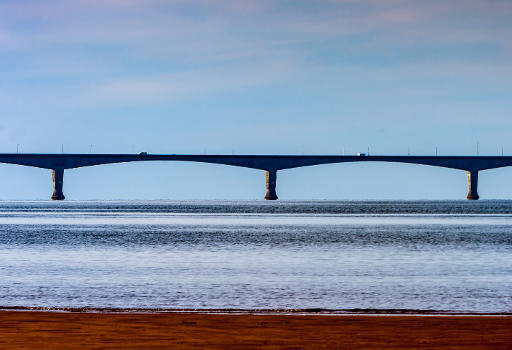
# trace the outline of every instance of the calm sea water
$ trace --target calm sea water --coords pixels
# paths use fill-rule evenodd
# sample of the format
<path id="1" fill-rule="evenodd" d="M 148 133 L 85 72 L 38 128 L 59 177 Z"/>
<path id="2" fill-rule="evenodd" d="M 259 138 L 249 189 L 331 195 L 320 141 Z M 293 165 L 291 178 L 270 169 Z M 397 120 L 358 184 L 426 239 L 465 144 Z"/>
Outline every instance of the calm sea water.
<path id="1" fill-rule="evenodd" d="M 124 308 L 159 308 L 178 309 L 201 308 L 269 309 L 316 308 L 338 310 L 357 309 L 391 309 L 469 312 L 512 312 L 512 201 L 455 201 L 275 202 L 132 202 L 71 202 L 0 202 L 0 306 Z"/>

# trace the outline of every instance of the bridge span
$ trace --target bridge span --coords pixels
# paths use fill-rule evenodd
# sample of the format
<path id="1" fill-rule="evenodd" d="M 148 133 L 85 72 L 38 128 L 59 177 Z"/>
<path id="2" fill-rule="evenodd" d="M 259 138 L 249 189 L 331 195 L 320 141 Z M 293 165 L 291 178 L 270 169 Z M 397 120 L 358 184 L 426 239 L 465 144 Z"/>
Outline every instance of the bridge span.
<path id="1" fill-rule="evenodd" d="M 46 154 L 24 153 L 0 153 L 0 163 L 14 164 L 48 169 L 52 170 L 53 178 L 53 200 L 65 200 L 63 190 L 64 170 L 95 165 L 141 161 L 186 161 L 219 164 L 256 169 L 266 171 L 266 192 L 265 199 L 270 200 L 278 199 L 276 192 L 277 171 L 281 170 L 323 164 L 370 161 L 377 162 L 392 162 L 416 164 L 449 168 L 467 171 L 469 188 L 467 199 L 472 200 L 479 200 L 478 189 L 478 172 L 484 170 L 512 166 L 512 157 L 508 156 L 386 156 L 382 155 L 374 156 L 357 156 L 349 155 L 345 156 L 327 155 L 220 155 L 150 154 L 143 152 L 137 154 Z"/>

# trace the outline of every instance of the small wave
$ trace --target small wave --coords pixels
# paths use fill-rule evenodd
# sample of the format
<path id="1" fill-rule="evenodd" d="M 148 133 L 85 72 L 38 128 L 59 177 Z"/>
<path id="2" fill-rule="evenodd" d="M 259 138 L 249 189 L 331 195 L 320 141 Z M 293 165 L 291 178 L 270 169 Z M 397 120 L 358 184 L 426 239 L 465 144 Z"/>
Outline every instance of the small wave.
<path id="1" fill-rule="evenodd" d="M 92 313 L 198 313 L 221 314 L 314 314 L 337 315 L 439 315 L 482 316 L 493 315 L 512 316 L 512 312 L 497 312 L 493 313 L 485 312 L 441 310 L 421 309 L 366 309 L 362 308 L 344 309 L 308 308 L 280 309 L 265 309 L 221 308 L 184 308 L 180 309 L 166 308 L 115 308 L 93 307 L 41 307 L 19 306 L 0 306 L 0 311 L 36 311 L 59 312 Z"/>

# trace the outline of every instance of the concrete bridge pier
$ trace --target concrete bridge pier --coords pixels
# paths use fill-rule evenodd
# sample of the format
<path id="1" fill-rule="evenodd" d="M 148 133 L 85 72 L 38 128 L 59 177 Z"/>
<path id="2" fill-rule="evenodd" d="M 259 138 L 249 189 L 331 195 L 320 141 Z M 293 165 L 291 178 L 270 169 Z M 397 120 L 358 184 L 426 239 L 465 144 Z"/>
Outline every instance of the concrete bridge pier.
<path id="1" fill-rule="evenodd" d="M 51 198 L 53 200 L 64 200 L 65 198 L 64 194 L 63 193 L 63 183 L 64 169 L 53 169 L 52 173 L 53 175 L 53 184 L 54 190 L 53 194 Z"/>
<path id="2" fill-rule="evenodd" d="M 267 171 L 266 172 L 266 181 L 267 191 L 265 197 L 266 200 L 277 200 L 278 198 L 276 192 L 276 186 L 277 170 L 269 170 Z"/>
<path id="3" fill-rule="evenodd" d="M 468 180 L 469 191 L 467 197 L 468 200 L 477 200 L 479 199 L 478 190 L 478 170 L 472 170 L 474 171 L 469 171 L 467 172 Z"/>

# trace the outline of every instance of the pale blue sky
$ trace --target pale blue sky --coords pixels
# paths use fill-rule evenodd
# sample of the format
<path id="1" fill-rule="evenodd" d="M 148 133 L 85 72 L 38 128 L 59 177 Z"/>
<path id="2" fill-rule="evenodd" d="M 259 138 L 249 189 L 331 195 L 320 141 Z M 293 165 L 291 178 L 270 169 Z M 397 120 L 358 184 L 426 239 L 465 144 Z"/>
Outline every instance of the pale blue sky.
<path id="1" fill-rule="evenodd" d="M 60 152 L 89 153 L 91 143 L 93 152 L 131 153 L 143 150 L 152 153 L 325 154 L 357 153 L 371 147 L 372 154 L 406 154 L 409 145 L 412 154 L 433 154 L 436 145 L 440 154 L 475 154 L 478 141 L 481 154 L 512 153 L 512 2 L 503 0 L 487 1 L 357 1 L 353 0 L 295 1 L 181 1 L 115 0 L 49 1 L 0 0 L 0 152 L 15 152 L 18 143 L 22 152 Z M 180 163 L 136 163 L 70 170 L 65 175 L 65 193 L 68 199 L 192 199 L 258 199 L 264 196 L 264 172 L 223 166 Z M 322 166 L 283 171 L 278 174 L 278 195 L 283 199 L 464 198 L 467 192 L 466 175 L 461 171 L 421 166 L 371 163 Z M 50 171 L 1 164 L 0 199 L 47 199 L 51 193 Z M 512 198 L 512 168 L 481 172 L 479 192 L 482 198 Z"/>

